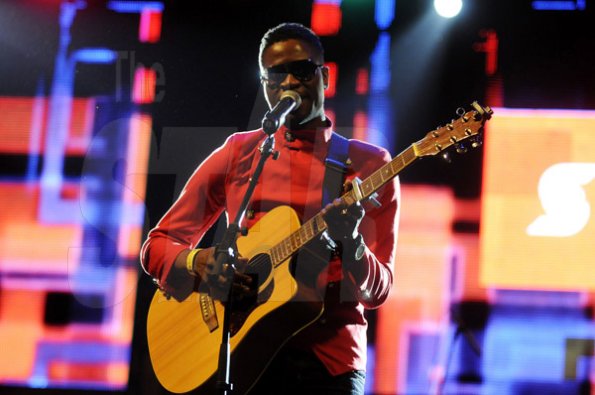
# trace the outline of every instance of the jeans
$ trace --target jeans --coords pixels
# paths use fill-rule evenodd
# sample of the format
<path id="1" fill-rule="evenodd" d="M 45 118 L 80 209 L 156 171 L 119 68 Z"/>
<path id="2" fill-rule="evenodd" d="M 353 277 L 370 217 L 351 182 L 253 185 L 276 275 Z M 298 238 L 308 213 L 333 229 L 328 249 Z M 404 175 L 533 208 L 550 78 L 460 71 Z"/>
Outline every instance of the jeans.
<path id="1" fill-rule="evenodd" d="M 278 395 L 283 394 L 296 395 L 300 394 L 317 395 L 364 395 L 365 372 L 355 370 L 336 376 L 332 376 L 321 362 L 317 359 L 313 353 L 301 351 L 283 349 L 271 362 L 267 369 L 249 393 L 251 395 Z"/>

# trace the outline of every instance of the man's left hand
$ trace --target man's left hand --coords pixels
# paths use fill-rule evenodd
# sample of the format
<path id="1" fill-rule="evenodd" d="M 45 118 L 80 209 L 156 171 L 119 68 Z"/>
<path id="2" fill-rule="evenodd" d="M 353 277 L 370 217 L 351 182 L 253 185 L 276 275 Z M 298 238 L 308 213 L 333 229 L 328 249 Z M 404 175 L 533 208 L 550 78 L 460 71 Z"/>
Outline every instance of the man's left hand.
<path id="1" fill-rule="evenodd" d="M 327 226 L 327 232 L 330 238 L 336 241 L 341 242 L 345 240 L 352 240 L 356 238 L 358 234 L 358 227 L 365 214 L 365 210 L 359 202 L 349 205 L 341 199 L 337 198 L 333 202 L 326 205 L 321 212 L 323 218 Z"/>

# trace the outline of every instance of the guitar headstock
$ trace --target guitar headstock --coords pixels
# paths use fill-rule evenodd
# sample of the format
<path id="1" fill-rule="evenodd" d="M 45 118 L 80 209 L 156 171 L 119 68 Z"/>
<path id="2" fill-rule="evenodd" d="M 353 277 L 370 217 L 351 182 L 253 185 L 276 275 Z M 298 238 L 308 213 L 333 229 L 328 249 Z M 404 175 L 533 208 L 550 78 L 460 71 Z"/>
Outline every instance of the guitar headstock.
<path id="1" fill-rule="evenodd" d="M 428 133 L 424 138 L 413 144 L 414 153 L 416 157 L 433 156 L 443 152 L 452 146 L 456 147 L 458 152 L 462 153 L 466 151 L 466 144 L 470 144 L 474 148 L 481 145 L 481 136 L 485 122 L 491 118 L 493 112 L 490 107 L 484 107 L 474 101 L 471 105 L 474 109 L 466 112 L 462 109 L 458 112 L 459 118 Z"/>

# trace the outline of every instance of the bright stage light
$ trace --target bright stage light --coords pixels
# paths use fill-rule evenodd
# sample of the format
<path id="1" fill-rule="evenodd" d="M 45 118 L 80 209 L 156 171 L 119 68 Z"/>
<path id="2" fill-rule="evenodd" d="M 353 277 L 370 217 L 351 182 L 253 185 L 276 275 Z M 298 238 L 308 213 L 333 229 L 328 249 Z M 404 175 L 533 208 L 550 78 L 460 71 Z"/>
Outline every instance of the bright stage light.
<path id="1" fill-rule="evenodd" d="M 462 8 L 462 0 L 434 0 L 434 6 L 437 13 L 441 16 L 445 18 L 450 18 L 454 17 L 459 14 Z"/>

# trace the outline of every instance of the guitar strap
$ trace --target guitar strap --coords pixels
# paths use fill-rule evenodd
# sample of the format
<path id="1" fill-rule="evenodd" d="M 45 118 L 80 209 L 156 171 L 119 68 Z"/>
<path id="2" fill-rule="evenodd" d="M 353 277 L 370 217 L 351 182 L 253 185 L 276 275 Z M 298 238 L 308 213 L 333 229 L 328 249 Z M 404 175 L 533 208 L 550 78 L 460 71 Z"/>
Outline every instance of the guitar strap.
<path id="1" fill-rule="evenodd" d="M 349 140 L 346 138 L 334 132 L 332 132 L 327 155 L 325 162 L 325 174 L 323 183 L 322 204 L 322 208 L 326 205 L 342 194 L 344 180 L 348 167 Z"/>

